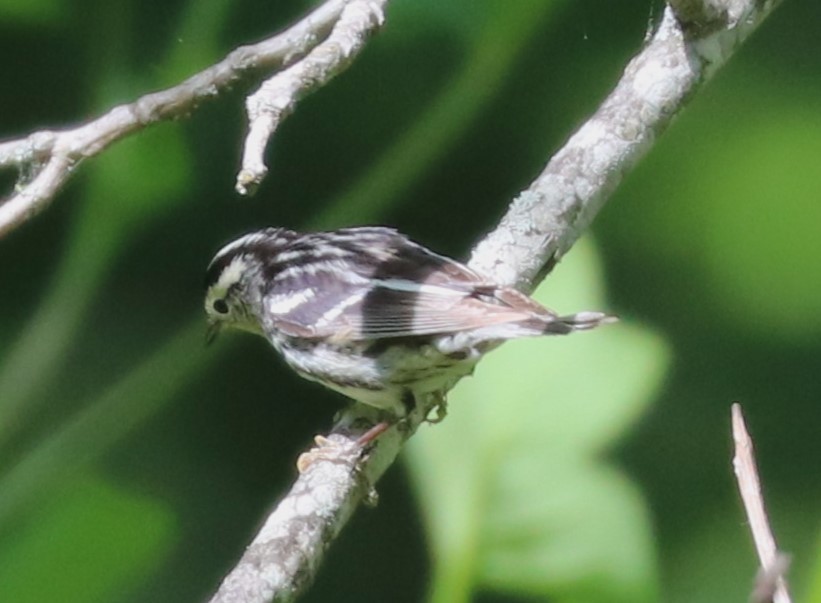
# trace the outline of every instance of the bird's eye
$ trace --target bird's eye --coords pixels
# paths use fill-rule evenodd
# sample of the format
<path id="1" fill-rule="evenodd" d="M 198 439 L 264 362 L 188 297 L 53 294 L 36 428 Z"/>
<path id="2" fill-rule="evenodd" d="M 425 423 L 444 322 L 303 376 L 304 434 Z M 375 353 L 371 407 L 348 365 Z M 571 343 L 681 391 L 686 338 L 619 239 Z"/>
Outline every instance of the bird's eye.
<path id="1" fill-rule="evenodd" d="M 218 299 L 213 302 L 212 306 L 215 311 L 220 314 L 226 314 L 230 311 L 227 303 L 225 299 Z"/>

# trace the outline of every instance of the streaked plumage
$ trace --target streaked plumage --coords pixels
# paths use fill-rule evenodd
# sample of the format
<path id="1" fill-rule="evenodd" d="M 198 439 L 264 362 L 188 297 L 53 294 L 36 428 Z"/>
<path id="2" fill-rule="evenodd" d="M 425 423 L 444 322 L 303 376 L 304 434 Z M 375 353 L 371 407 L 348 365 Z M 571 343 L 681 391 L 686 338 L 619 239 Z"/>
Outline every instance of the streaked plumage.
<path id="1" fill-rule="evenodd" d="M 303 235 L 283 228 L 270 228 L 242 237 L 218 251 L 206 274 L 206 311 L 214 328 L 227 325 L 264 335 L 298 373 L 359 401 L 403 413 L 418 395 L 443 390 L 472 370 L 481 355 L 507 339 L 546 334 L 563 334 L 592 328 L 612 319 L 599 312 L 585 312 L 561 317 L 516 290 L 495 285 L 460 263 L 429 251 L 392 229 L 381 227 L 360 227 Z"/>

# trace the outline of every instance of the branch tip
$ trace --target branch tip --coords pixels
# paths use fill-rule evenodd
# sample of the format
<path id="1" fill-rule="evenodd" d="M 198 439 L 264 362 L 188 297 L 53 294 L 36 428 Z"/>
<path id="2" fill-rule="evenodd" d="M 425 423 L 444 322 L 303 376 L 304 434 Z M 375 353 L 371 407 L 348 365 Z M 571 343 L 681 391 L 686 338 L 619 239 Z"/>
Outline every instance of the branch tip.
<path id="1" fill-rule="evenodd" d="M 753 602 L 791 603 L 790 597 L 784 576 L 789 564 L 789 558 L 778 551 L 765 509 L 758 472 L 755 461 L 753 443 L 746 426 L 740 404 L 734 401 L 731 408 L 733 440 L 735 444 L 733 465 L 740 493 L 760 562 L 760 568 L 752 598 Z"/>
<path id="2" fill-rule="evenodd" d="M 38 131 L 21 138 L 0 143 L 0 168 L 17 168 L 20 173 L 32 176 L 18 181 L 11 196 L 4 200 L 0 199 L 0 238 L 18 227 L 47 207 L 71 176 L 77 163 L 100 153 L 119 140 L 157 122 L 188 116 L 203 102 L 214 98 L 246 76 L 264 70 L 280 69 L 285 65 L 303 56 L 327 36 L 350 0 L 328 0 L 290 28 L 259 43 L 243 46 L 231 52 L 222 60 L 168 89 L 144 95 L 131 103 L 114 107 L 101 116 L 73 128 L 57 131 L 46 130 Z M 265 173 L 257 171 L 249 179 L 243 190 L 250 192 L 255 179 L 261 180 Z"/>
<path id="3" fill-rule="evenodd" d="M 388 0 L 348 0 L 329 35 L 302 58 L 268 79 L 247 100 L 248 131 L 244 147 L 242 166 L 238 174 L 235 189 L 241 195 L 252 194 L 261 183 L 267 172 L 264 156 L 267 145 L 285 117 L 292 113 L 297 103 L 312 91 L 323 86 L 349 66 L 364 47 L 365 43 L 372 33 L 384 24 L 384 8 Z"/>

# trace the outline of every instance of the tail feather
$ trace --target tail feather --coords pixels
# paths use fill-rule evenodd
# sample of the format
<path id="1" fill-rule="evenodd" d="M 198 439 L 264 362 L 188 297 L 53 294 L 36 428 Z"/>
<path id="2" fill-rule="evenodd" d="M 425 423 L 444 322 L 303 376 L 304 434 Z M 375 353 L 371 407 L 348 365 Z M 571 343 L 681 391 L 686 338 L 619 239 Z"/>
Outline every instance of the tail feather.
<path id="1" fill-rule="evenodd" d="M 491 324 L 477 328 L 457 332 L 441 339 L 436 345 L 442 353 L 449 354 L 475 348 L 483 354 L 506 340 L 544 335 L 563 335 L 578 331 L 591 329 L 600 325 L 617 321 L 617 317 L 599 312 L 586 311 L 564 316 L 557 316 L 540 307 L 541 314 L 521 320 Z"/>
<path id="2" fill-rule="evenodd" d="M 592 329 L 600 325 L 617 322 L 618 318 L 614 316 L 599 312 L 589 311 L 585 311 L 574 314 L 563 316 L 557 316 L 543 324 L 542 331 L 545 334 L 568 334 L 576 331 L 580 331 Z"/>
<path id="3" fill-rule="evenodd" d="M 617 317 L 600 312 L 592 311 L 584 311 L 569 315 L 559 316 L 536 301 L 516 289 L 504 287 L 492 289 L 492 297 L 510 308 L 531 316 L 523 321 L 516 321 L 512 323 L 522 329 L 517 332 L 512 331 L 508 338 L 546 334 L 568 334 L 573 332 L 592 329 L 600 325 L 618 321 Z"/>

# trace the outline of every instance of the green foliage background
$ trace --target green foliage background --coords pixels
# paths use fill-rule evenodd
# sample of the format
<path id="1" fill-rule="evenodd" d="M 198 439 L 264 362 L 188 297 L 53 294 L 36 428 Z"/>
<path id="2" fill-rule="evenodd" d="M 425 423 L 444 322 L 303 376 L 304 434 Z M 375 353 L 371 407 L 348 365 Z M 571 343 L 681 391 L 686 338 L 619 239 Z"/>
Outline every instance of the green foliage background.
<path id="1" fill-rule="evenodd" d="M 213 251 L 239 233 L 269 224 L 316 228 L 365 223 L 390 223 L 440 252 L 462 257 L 611 87 L 661 8 L 646 1 L 394 0 L 386 27 L 351 70 L 301 104 L 269 149 L 271 172 L 254 201 L 238 200 L 232 188 L 244 126 L 242 87 L 181 122 L 156 126 L 84 165 L 53 207 L 0 244 L 0 602 L 200 602 L 210 593 L 295 473 L 295 458 L 344 401 L 286 371 L 263 340 L 236 335 L 204 349 L 200 281 Z M 579 337 L 511 343 L 488 358 L 453 394 L 449 420 L 422 431 L 380 485 L 380 507 L 359 512 L 331 553 L 307 601 L 422 601 L 701 602 L 746 600 L 756 565 L 730 468 L 729 403 L 742 400 L 757 446 L 765 492 L 781 547 L 793 553 L 792 582 L 797 600 L 821 602 L 821 412 L 821 274 L 816 265 L 821 252 L 821 110 L 821 6 L 813 0 L 789 0 L 698 96 L 611 200 L 593 228 L 537 293 L 543 302 L 562 311 L 605 308 L 621 315 L 621 324 Z M 305 12 L 306 2 L 1 0 L 0 9 L 1 137 L 75 123 L 152 89 L 167 86 L 218 59 L 237 44 L 260 38 Z"/>

